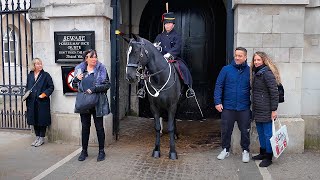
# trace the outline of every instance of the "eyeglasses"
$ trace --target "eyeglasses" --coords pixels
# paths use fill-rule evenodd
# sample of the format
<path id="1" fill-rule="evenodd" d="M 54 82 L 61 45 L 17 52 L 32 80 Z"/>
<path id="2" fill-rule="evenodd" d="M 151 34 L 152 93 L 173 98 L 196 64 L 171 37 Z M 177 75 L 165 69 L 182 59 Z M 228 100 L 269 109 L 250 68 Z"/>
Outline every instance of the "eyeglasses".
<path id="1" fill-rule="evenodd" d="M 85 57 L 88 58 L 98 58 L 95 56 L 91 56 L 93 57 L 87 56 Z"/>

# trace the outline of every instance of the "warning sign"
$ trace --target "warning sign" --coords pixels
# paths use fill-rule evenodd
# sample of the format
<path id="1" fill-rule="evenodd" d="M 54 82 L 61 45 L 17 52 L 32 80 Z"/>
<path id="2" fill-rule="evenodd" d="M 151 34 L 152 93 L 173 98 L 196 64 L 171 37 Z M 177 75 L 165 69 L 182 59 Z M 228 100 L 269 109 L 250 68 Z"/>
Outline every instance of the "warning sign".
<path id="1" fill-rule="evenodd" d="M 72 86 L 72 81 L 74 77 L 74 68 L 76 67 L 72 66 L 61 66 L 62 74 L 63 90 L 64 95 L 76 95 L 77 90 L 76 88 Z"/>
<path id="2" fill-rule="evenodd" d="M 72 86 L 72 82 L 74 78 L 75 74 L 74 69 L 70 71 L 67 76 L 66 81 L 68 82 L 66 82 L 69 88 L 75 92 L 77 92 L 77 89 Z"/>

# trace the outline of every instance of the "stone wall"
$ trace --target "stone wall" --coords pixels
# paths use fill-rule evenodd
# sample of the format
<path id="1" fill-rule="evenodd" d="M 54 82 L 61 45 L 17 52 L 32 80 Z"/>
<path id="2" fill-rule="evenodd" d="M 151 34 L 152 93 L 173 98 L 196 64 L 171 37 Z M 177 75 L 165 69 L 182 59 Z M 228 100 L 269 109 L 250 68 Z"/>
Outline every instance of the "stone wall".
<path id="1" fill-rule="evenodd" d="M 248 50 L 248 61 L 252 62 L 252 54 L 256 51 L 266 51 L 276 63 L 280 70 L 282 80 L 285 90 L 285 102 L 279 105 L 278 112 L 280 117 L 284 117 L 289 131 L 293 132 L 291 136 L 295 139 L 303 137 L 303 143 L 306 132 L 306 141 L 310 141 L 307 138 L 319 133 L 312 128 L 309 128 L 311 124 L 315 124 L 318 120 L 305 120 L 296 121 L 294 117 L 298 118 L 302 115 L 311 115 L 316 116 L 320 114 L 319 104 L 320 92 L 318 79 L 319 71 L 319 38 L 320 26 L 314 23 L 320 21 L 320 4 L 319 0 L 271 0 L 267 1 L 263 0 L 233 0 L 235 23 L 235 31 L 234 46 L 245 46 Z M 303 152 L 303 147 L 301 147 L 301 142 L 299 139 L 299 148 L 291 152 Z M 233 144 L 233 150 L 239 151 L 238 144 Z M 233 138 L 239 138 L 239 134 L 235 133 Z M 312 138 L 311 142 L 317 141 L 317 138 Z M 291 130 L 298 127 L 299 131 Z M 259 142 L 251 139 L 255 143 Z M 258 146 L 253 146 L 254 150 Z M 303 131 L 299 130 L 303 127 Z"/>
<path id="2" fill-rule="evenodd" d="M 285 116 L 300 116 L 301 112 L 301 89 L 302 69 L 304 38 L 304 25 L 305 7 L 296 5 L 252 5 L 244 4 L 236 6 L 235 13 L 235 46 L 242 46 L 248 48 L 248 61 L 251 62 L 253 53 L 257 51 L 264 51 L 271 56 L 278 66 L 280 71 L 283 84 L 285 88 L 285 100 L 287 101 L 279 106 L 279 114 Z"/>
<path id="3" fill-rule="evenodd" d="M 319 77 L 320 75 L 320 26 L 314 22 L 320 22 L 320 1 L 318 1 L 318 5 L 316 5 L 316 1 L 313 1 L 313 6 L 311 5 L 308 6 L 305 11 L 305 21 L 304 30 L 305 28 L 304 37 L 304 49 L 303 56 L 304 62 L 302 68 L 303 68 L 302 87 L 302 104 L 301 102 L 302 115 L 320 115 L 320 78 L 312 78 L 315 77 Z"/>

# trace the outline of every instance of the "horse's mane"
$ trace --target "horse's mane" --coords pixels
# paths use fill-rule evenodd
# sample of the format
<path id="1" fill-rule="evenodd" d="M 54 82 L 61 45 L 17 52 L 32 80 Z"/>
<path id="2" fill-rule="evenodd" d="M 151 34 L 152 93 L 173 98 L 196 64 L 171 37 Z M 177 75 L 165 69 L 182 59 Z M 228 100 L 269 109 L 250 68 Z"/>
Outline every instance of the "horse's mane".
<path id="1" fill-rule="evenodd" d="M 148 49 L 153 51 L 154 55 L 158 55 L 163 56 L 159 50 L 152 44 L 154 43 L 152 43 L 148 40 L 144 38 L 140 37 L 139 38 L 141 39 L 137 39 L 140 41 L 138 42 L 143 42 L 147 45 Z"/>

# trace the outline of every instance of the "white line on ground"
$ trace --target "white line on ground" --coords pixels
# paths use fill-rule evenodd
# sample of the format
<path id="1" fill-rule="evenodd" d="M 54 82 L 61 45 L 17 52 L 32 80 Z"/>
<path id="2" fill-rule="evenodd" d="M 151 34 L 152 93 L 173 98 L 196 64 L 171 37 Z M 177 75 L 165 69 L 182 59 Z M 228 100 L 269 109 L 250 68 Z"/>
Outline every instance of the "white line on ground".
<path id="1" fill-rule="evenodd" d="M 33 180 L 39 180 L 43 178 L 52 172 L 56 169 L 58 168 L 70 160 L 74 157 L 81 152 L 82 148 L 80 148 L 74 151 L 74 152 L 70 154 L 66 157 L 49 168 L 37 176 L 32 179 Z"/>
<path id="2" fill-rule="evenodd" d="M 262 175 L 263 179 L 264 180 L 272 180 L 271 174 L 269 172 L 267 168 L 259 167 L 259 163 L 262 161 L 255 161 L 256 164 L 259 170 L 261 175 Z"/>

